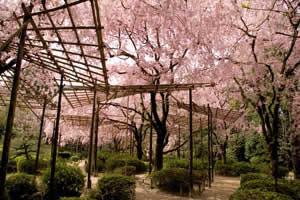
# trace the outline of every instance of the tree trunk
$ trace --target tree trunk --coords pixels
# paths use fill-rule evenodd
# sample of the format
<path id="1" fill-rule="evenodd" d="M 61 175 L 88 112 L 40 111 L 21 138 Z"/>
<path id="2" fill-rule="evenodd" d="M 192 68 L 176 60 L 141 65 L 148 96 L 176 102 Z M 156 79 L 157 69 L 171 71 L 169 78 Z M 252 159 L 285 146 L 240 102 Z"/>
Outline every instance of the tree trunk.
<path id="1" fill-rule="evenodd" d="M 162 169 L 163 167 L 163 155 L 164 143 L 164 139 L 165 137 L 160 134 L 157 134 L 156 147 L 156 153 L 155 166 L 155 170 L 157 171 Z"/>
<path id="2" fill-rule="evenodd" d="M 136 150 L 137 150 L 136 154 L 137 152 L 137 158 L 140 160 L 142 160 L 143 153 L 142 146 L 142 141 L 140 140 L 141 141 L 137 141 Z"/>

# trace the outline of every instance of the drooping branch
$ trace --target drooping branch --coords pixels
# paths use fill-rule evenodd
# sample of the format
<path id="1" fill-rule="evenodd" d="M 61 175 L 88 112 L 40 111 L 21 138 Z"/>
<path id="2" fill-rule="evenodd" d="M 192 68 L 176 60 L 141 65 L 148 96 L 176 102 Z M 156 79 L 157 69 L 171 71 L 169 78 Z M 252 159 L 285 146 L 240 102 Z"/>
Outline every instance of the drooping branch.
<path id="1" fill-rule="evenodd" d="M 185 140 L 184 142 L 175 148 L 164 152 L 162 153 L 165 154 L 170 153 L 178 150 L 188 142 L 190 140 Z"/>

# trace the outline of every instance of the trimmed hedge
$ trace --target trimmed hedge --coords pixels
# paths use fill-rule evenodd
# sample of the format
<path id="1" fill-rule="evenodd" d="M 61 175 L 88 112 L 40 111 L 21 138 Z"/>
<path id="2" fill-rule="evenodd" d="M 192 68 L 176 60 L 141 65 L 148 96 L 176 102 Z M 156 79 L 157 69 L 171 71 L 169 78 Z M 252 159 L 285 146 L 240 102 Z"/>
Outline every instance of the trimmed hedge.
<path id="1" fill-rule="evenodd" d="M 294 199 L 286 195 L 274 192 L 263 191 L 257 190 L 238 190 L 232 195 L 231 195 L 229 200 L 292 200 Z"/>
<path id="2" fill-rule="evenodd" d="M 135 198 L 135 182 L 134 178 L 126 176 L 118 175 L 106 175 L 97 182 L 97 188 L 100 193 L 102 200 L 134 200 Z"/>
<path id="3" fill-rule="evenodd" d="M 180 168 L 189 169 L 189 163 L 190 163 L 189 159 L 166 159 L 164 163 L 164 168 Z M 207 168 L 207 163 L 203 163 L 202 161 L 198 159 L 194 159 L 193 162 L 193 169 L 196 170 L 202 170 Z"/>
<path id="4" fill-rule="evenodd" d="M 55 185 L 58 197 L 78 197 L 80 196 L 84 186 L 84 176 L 79 168 L 71 166 L 66 165 L 68 164 L 62 163 L 57 163 L 56 167 L 55 176 L 54 181 L 55 179 Z M 45 184 L 46 188 L 46 200 L 49 196 L 49 192 L 48 187 L 50 180 L 51 169 L 49 167 L 44 173 L 42 177 L 42 182 Z"/>
<path id="5" fill-rule="evenodd" d="M 20 158 L 19 160 L 18 158 L 17 165 L 17 169 L 19 173 L 23 173 L 22 172 L 30 174 L 35 174 L 36 172 L 35 164 L 35 160 L 28 160 L 25 158 Z"/>
<path id="6" fill-rule="evenodd" d="M 9 176 L 8 178 L 5 185 L 11 200 L 30 200 L 31 195 L 32 195 L 38 191 L 37 188 L 35 178 L 34 176 L 23 173 L 19 173 Z"/>
<path id="7" fill-rule="evenodd" d="M 76 162 L 80 160 L 80 157 L 77 155 L 72 156 L 71 159 L 70 157 L 71 161 Z"/>
<path id="8" fill-rule="evenodd" d="M 267 180 L 272 180 L 272 177 L 269 176 L 265 174 L 257 173 L 249 173 L 247 174 L 242 174 L 241 177 L 240 183 L 241 185 L 249 181 L 256 180 L 264 180 L 269 179 Z"/>
<path id="9" fill-rule="evenodd" d="M 105 164 L 106 168 L 108 171 L 112 171 L 117 168 L 123 167 L 127 165 L 128 166 L 132 166 L 136 167 L 136 173 L 142 173 L 146 171 L 147 169 L 147 168 L 144 162 L 139 160 L 135 158 L 126 158 L 116 157 L 112 157 L 107 160 Z"/>
<path id="10" fill-rule="evenodd" d="M 125 167 L 117 168 L 114 170 L 114 173 L 123 175 L 127 176 L 131 176 L 135 174 L 136 174 L 136 167 L 134 166 L 123 166 Z"/>
<path id="11" fill-rule="evenodd" d="M 168 169 L 163 169 L 159 171 L 154 172 L 152 176 L 152 179 L 155 185 L 164 190 L 174 192 L 180 192 L 180 189 L 182 189 L 182 192 L 188 192 L 189 190 L 189 172 L 187 169 L 179 168 L 166 168 Z M 202 180 L 203 184 L 207 177 L 207 172 L 205 171 L 194 171 L 193 174 L 193 181 L 197 181 L 198 182 Z"/>
<path id="12" fill-rule="evenodd" d="M 275 184 L 273 180 L 270 180 L 267 179 L 263 180 L 253 180 L 245 182 L 245 183 L 240 186 L 240 190 L 251 190 L 253 189 L 265 192 L 276 192 L 275 189 Z M 293 186 L 292 185 L 285 182 L 279 181 L 278 184 L 278 193 L 284 194 L 291 197 L 296 200 L 299 200 L 300 198 L 299 192 L 295 189 L 297 188 Z"/>
<path id="13" fill-rule="evenodd" d="M 258 172 L 258 169 L 252 165 L 250 164 L 252 163 L 243 162 L 227 163 L 226 164 L 219 162 L 217 162 L 215 166 L 216 173 L 219 175 L 228 176 L 240 176 L 241 174 L 254 173 Z"/>

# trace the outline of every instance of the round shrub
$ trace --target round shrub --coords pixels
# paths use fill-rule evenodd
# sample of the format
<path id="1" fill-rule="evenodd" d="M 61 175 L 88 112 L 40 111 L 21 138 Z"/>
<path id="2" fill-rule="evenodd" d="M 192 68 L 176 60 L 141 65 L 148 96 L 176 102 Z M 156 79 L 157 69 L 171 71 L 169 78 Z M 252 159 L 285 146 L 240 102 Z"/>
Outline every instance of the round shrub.
<path id="1" fill-rule="evenodd" d="M 232 195 L 231 195 L 229 200 L 267 200 L 292 200 L 294 199 L 286 195 L 274 192 L 261 191 L 257 190 L 238 190 Z"/>
<path id="2" fill-rule="evenodd" d="M 71 157 L 71 153 L 69 152 L 59 152 L 58 155 L 58 157 L 65 159 L 69 159 Z"/>
<path id="3" fill-rule="evenodd" d="M 36 181 L 35 183 L 35 178 L 34 176 L 23 173 L 18 173 L 10 176 L 8 178 L 5 185 L 7 189 L 11 200 L 29 200 L 31 195 L 37 192 Z"/>
<path id="4" fill-rule="evenodd" d="M 25 158 L 20 158 L 19 160 L 18 158 L 17 165 L 17 169 L 19 173 L 22 172 L 30 174 L 35 174 L 36 172 L 35 164 L 35 160 L 28 160 Z"/>
<path id="5" fill-rule="evenodd" d="M 80 160 L 80 157 L 77 155 L 75 155 L 71 157 L 71 161 L 76 162 Z"/>
<path id="6" fill-rule="evenodd" d="M 106 175 L 98 181 L 97 186 L 97 188 L 101 194 L 102 200 L 134 200 L 135 198 L 135 182 L 134 178 L 126 176 L 118 175 Z"/>
<path id="7" fill-rule="evenodd" d="M 190 161 L 187 159 L 167 159 L 164 164 L 165 168 L 180 168 L 189 169 L 189 165 Z M 193 169 L 196 170 L 201 170 L 206 169 L 207 165 L 207 163 L 203 163 L 202 161 L 198 159 L 194 159 L 193 164 Z"/>
<path id="8" fill-rule="evenodd" d="M 253 189 L 266 192 L 276 192 L 275 188 L 275 184 L 273 180 L 254 180 L 246 182 L 240 186 L 240 189 L 243 190 L 249 190 Z M 299 192 L 297 192 L 293 186 L 284 182 L 279 181 L 278 184 L 278 193 L 284 194 L 291 197 L 296 200 L 300 199 Z"/>
<path id="9" fill-rule="evenodd" d="M 226 164 L 219 162 L 217 162 L 215 166 L 216 175 L 217 174 L 223 176 L 238 176 L 237 172 L 235 170 L 234 166 L 231 164 Z"/>
<path id="10" fill-rule="evenodd" d="M 152 176 L 152 179 L 155 185 L 164 190 L 174 192 L 180 192 L 180 188 L 184 192 L 188 192 L 189 190 L 189 171 L 185 169 L 181 168 L 168 168 L 158 171 L 154 172 Z M 203 184 L 207 176 L 207 172 L 203 171 L 194 171 L 193 174 L 193 181 L 203 181 Z"/>
<path id="11" fill-rule="evenodd" d="M 238 175 L 250 173 L 252 173 L 250 172 L 254 173 L 259 171 L 253 166 L 249 163 L 245 162 L 237 162 L 233 164 L 233 167 L 236 174 Z"/>
<path id="12" fill-rule="evenodd" d="M 39 170 L 42 170 L 48 168 L 50 164 L 50 161 L 45 159 L 40 159 L 39 161 L 39 165 L 38 166 Z"/>
<path id="13" fill-rule="evenodd" d="M 7 173 L 16 173 L 17 171 L 17 164 L 15 160 L 14 159 L 10 159 L 9 161 L 8 159 L 7 168 Z M 1 161 L 0 159 L 0 163 L 1 165 Z"/>
<path id="14" fill-rule="evenodd" d="M 132 166 L 136 168 L 136 173 L 142 173 L 146 171 L 147 169 L 147 167 L 144 162 L 137 159 L 127 159 L 129 160 L 125 160 L 125 166 L 127 163 L 127 166 Z"/>
<path id="15" fill-rule="evenodd" d="M 265 175 L 267 174 L 255 173 L 250 173 L 246 174 L 242 174 L 241 177 L 240 183 L 241 185 L 249 181 L 256 180 L 263 180 L 268 179 L 272 180 L 272 177 Z"/>
<path id="16" fill-rule="evenodd" d="M 117 168 L 114 170 L 114 173 L 123 175 L 127 176 L 131 176 L 135 174 L 136 174 L 136 167 L 134 166 L 123 166 L 125 167 Z"/>
<path id="17" fill-rule="evenodd" d="M 56 167 L 55 176 L 54 178 L 56 190 L 59 197 L 78 197 L 80 196 L 84 186 L 84 176 L 79 168 L 71 166 L 66 165 L 68 164 L 62 163 L 57 163 Z M 42 181 L 46 186 L 46 196 L 50 195 L 48 194 L 48 185 L 50 181 L 50 177 L 51 171 L 49 167 L 44 173 L 42 177 Z"/>

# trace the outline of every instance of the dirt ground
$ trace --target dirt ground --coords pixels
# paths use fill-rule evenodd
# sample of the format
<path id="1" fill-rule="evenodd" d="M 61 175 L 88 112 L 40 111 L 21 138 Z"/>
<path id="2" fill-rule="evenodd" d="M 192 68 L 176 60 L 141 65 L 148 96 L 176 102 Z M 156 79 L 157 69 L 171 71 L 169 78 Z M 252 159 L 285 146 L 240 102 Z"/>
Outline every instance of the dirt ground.
<path id="1" fill-rule="evenodd" d="M 137 181 L 136 184 L 136 200 L 180 200 L 186 200 L 190 199 L 203 200 L 228 200 L 231 194 L 239 187 L 240 183 L 240 178 L 230 177 L 226 177 L 216 176 L 211 188 L 206 187 L 204 192 L 203 193 L 198 195 L 198 194 L 194 195 L 193 198 L 185 197 L 174 194 L 171 194 L 163 192 L 157 189 L 150 189 L 150 183 L 145 177 L 145 175 L 139 175 L 135 177 Z"/>

